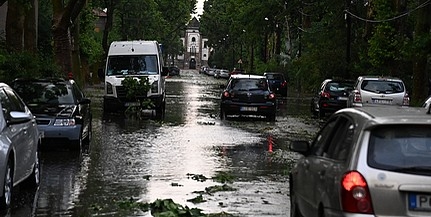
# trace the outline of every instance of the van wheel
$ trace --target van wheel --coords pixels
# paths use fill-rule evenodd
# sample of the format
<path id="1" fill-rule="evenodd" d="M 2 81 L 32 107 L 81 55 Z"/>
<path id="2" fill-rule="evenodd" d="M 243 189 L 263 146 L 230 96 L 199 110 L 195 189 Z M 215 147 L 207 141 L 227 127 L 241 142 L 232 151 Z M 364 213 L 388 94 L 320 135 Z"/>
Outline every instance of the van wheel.
<path id="1" fill-rule="evenodd" d="M 11 160 L 8 160 L 6 167 L 5 176 L 3 182 L 3 195 L 1 195 L 0 200 L 0 208 L 2 209 L 6 209 L 10 207 L 12 199 L 13 181 L 13 177 L 12 166 L 11 168 L 12 163 Z"/>
<path id="2" fill-rule="evenodd" d="M 157 108 L 156 109 L 156 119 L 160 119 L 160 120 L 164 119 L 165 113 L 165 109 L 166 103 L 165 101 Z"/>

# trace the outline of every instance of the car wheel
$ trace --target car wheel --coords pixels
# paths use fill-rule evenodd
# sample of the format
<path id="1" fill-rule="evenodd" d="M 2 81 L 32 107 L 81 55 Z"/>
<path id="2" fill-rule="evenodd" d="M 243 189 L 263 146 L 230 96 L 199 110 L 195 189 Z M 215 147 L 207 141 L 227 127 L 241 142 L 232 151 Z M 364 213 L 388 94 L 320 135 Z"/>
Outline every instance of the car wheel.
<path id="1" fill-rule="evenodd" d="M 111 110 L 107 102 L 104 100 L 103 103 L 103 112 L 109 113 L 110 111 L 111 113 Z"/>
<path id="2" fill-rule="evenodd" d="M 323 119 L 325 116 L 325 111 L 320 108 L 318 112 L 318 117 L 319 119 Z"/>
<path id="3" fill-rule="evenodd" d="M 39 154 L 40 154 L 39 150 L 37 150 L 35 155 L 35 162 L 32 173 L 28 178 L 26 181 L 26 185 L 29 187 L 38 187 L 40 183 L 40 179 L 41 169 L 39 159 Z"/>
<path id="4" fill-rule="evenodd" d="M 92 127 L 91 118 L 90 120 L 89 126 L 88 128 L 88 132 L 86 137 L 83 142 L 84 145 L 89 145 L 91 141 L 92 137 Z"/>
<path id="5" fill-rule="evenodd" d="M 3 182 L 3 194 L 0 198 L 0 208 L 2 209 L 6 209 L 10 207 L 12 199 L 13 181 L 13 174 L 11 166 L 12 164 L 11 160 L 8 160 L 8 162 L 6 166 L 5 174 Z"/>
<path id="6" fill-rule="evenodd" d="M 268 121 L 273 122 L 277 121 L 276 120 L 276 115 L 274 114 L 270 114 L 272 115 L 269 115 L 266 117 Z"/>
<path id="7" fill-rule="evenodd" d="M 224 111 L 225 110 L 221 108 L 220 111 L 220 119 L 222 120 L 226 120 L 227 118 L 226 112 Z"/>
<path id="8" fill-rule="evenodd" d="M 312 116 L 316 118 L 318 115 L 318 111 L 317 113 L 315 105 L 314 100 L 312 100 L 310 104 L 310 109 Z"/>
<path id="9" fill-rule="evenodd" d="M 80 151 L 83 145 L 82 130 L 79 136 L 79 139 L 77 140 L 72 141 L 72 145 L 71 149 L 75 151 Z"/>

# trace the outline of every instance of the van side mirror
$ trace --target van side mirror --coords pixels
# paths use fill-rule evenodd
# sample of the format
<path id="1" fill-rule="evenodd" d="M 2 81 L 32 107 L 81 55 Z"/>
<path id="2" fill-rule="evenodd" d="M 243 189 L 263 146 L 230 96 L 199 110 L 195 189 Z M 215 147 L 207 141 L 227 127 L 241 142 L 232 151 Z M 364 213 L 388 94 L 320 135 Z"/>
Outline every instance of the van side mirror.
<path id="1" fill-rule="evenodd" d="M 105 81 L 105 77 L 104 70 L 101 68 L 99 68 L 98 71 L 98 76 L 101 81 Z"/>
<path id="2" fill-rule="evenodd" d="M 162 67 L 162 74 L 160 75 L 164 76 L 168 76 L 169 72 L 170 72 L 169 67 L 164 67 L 166 66 Z"/>

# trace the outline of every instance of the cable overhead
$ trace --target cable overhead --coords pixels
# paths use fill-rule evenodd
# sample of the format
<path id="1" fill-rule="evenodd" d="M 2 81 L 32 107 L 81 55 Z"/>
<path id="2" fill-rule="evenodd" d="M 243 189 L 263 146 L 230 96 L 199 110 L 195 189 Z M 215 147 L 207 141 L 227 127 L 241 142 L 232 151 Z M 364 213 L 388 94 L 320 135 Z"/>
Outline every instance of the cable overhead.
<path id="1" fill-rule="evenodd" d="M 347 10 L 344 10 L 344 12 L 357 19 L 366 22 L 375 23 L 379 23 L 393 21 L 403 17 L 409 15 L 413 12 L 422 8 L 430 4 L 431 2 L 431 0 L 428 0 L 415 8 L 409 11 L 394 17 L 388 19 L 380 20 L 372 20 L 363 18 L 358 16 Z"/>

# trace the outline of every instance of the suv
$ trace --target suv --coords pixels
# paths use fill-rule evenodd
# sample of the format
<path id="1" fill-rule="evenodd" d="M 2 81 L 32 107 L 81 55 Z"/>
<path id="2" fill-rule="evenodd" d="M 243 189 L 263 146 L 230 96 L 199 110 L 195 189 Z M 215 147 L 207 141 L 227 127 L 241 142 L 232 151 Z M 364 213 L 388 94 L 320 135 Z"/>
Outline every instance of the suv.
<path id="1" fill-rule="evenodd" d="M 287 96 L 287 81 L 282 73 L 272 72 L 265 72 L 264 75 L 268 80 L 270 87 L 270 88 L 274 93 L 282 96 L 285 97 Z"/>
<path id="2" fill-rule="evenodd" d="M 90 105 L 91 101 L 87 98 L 74 80 L 68 80 L 57 78 L 51 79 L 18 79 L 13 81 L 11 86 L 16 90 L 36 117 L 38 127 L 43 135 L 43 145 L 51 143 L 55 145 L 59 143 L 67 144 L 74 149 L 79 149 L 84 145 L 88 145 L 91 139 L 92 129 L 92 115 Z"/>
<path id="3" fill-rule="evenodd" d="M 276 115 L 276 109 L 277 103 L 275 94 L 270 89 L 266 77 L 257 75 L 245 75 L 239 74 L 237 75 L 231 75 L 228 81 L 228 83 L 221 96 L 220 115 L 221 119 L 225 119 L 229 115 L 253 115 L 264 116 L 271 121 L 275 121 Z"/>
<path id="4" fill-rule="evenodd" d="M 348 107 L 358 107 L 373 104 L 388 105 L 409 106 L 410 99 L 405 87 L 404 83 L 401 79 L 393 77 L 364 76 L 358 77 L 353 90 L 349 96 Z"/>
<path id="5" fill-rule="evenodd" d="M 427 183 L 431 183 L 431 114 L 423 108 L 386 106 L 370 106 L 366 107 L 348 108 L 339 110 L 332 115 L 317 134 L 314 140 L 310 145 L 308 141 L 296 141 L 291 143 L 291 150 L 301 153 L 303 157 L 298 160 L 289 175 L 290 187 L 291 216 L 390 216 L 429 216 L 431 212 L 431 186 Z"/>

